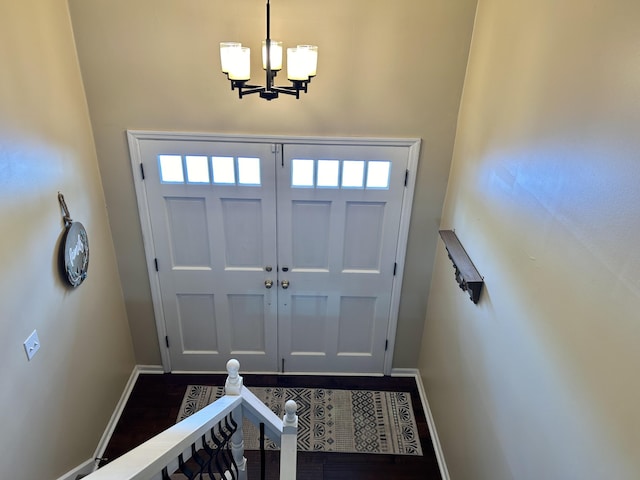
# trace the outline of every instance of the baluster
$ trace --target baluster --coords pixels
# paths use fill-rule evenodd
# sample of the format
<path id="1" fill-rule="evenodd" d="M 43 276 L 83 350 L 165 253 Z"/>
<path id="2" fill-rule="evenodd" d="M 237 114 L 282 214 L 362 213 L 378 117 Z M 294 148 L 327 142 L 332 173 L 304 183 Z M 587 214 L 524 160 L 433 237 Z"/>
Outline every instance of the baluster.
<path id="1" fill-rule="evenodd" d="M 214 451 L 214 461 L 217 471 L 220 475 L 224 475 L 226 468 L 226 461 L 224 455 L 225 451 L 226 443 L 224 436 L 221 431 L 222 427 L 222 422 L 218 422 L 217 429 L 215 427 L 211 429 L 211 439 L 216 447 Z M 210 465 L 213 466 L 213 463 Z M 211 474 L 211 470 L 209 473 Z"/>
<path id="2" fill-rule="evenodd" d="M 198 476 L 201 478 L 208 466 L 208 461 L 202 456 L 201 452 L 196 449 L 196 445 L 195 443 L 191 445 L 192 451 L 192 455 L 191 457 L 198 467 L 198 471 L 195 473 L 196 477 Z"/>
<path id="3" fill-rule="evenodd" d="M 242 407 L 239 408 L 241 415 L 237 427 L 231 438 L 231 449 L 234 460 L 238 470 L 238 480 L 247 480 L 246 458 L 244 458 L 244 446 L 242 422 Z M 240 395 L 243 384 L 242 376 L 238 374 L 240 365 L 237 359 L 230 359 L 227 363 L 228 378 L 225 383 L 225 395 Z"/>
<path id="4" fill-rule="evenodd" d="M 260 468 L 261 474 L 260 479 L 265 480 L 266 459 L 265 454 L 265 426 L 264 422 L 260 422 L 260 436 L 259 440 L 260 456 Z"/>
<path id="5" fill-rule="evenodd" d="M 227 474 L 228 473 L 227 477 L 231 476 L 233 480 L 237 480 L 238 468 L 234 459 L 232 450 L 229 448 L 233 434 L 237 431 L 237 424 L 232 417 L 232 411 L 224 418 L 224 429 L 222 420 L 219 425 L 219 431 L 223 438 L 225 448 L 222 451 L 220 457 L 224 467 L 223 471 Z"/>
<path id="6" fill-rule="evenodd" d="M 247 480 L 246 458 L 244 458 L 244 446 L 242 422 L 238 421 L 238 426 L 231 438 L 231 449 L 234 461 L 238 469 L 238 480 Z"/>
<path id="7" fill-rule="evenodd" d="M 187 466 L 184 460 L 183 455 L 184 454 L 180 454 L 178 458 L 179 460 L 179 468 L 181 473 L 186 476 L 189 480 L 193 479 L 195 475 Z"/>

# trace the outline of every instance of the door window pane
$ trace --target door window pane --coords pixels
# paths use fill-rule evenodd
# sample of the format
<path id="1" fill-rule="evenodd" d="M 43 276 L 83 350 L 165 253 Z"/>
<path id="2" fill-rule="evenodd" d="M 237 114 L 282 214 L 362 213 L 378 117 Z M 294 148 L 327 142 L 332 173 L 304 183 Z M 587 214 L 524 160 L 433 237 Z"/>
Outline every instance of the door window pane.
<path id="1" fill-rule="evenodd" d="M 314 160 L 300 159 L 292 159 L 292 178 L 291 183 L 292 187 L 314 187 Z"/>
<path id="2" fill-rule="evenodd" d="M 365 161 L 343 161 L 342 182 L 342 187 L 351 188 L 362 188 L 364 185 L 364 169 Z"/>
<path id="3" fill-rule="evenodd" d="M 388 189 L 389 187 L 390 161 L 369 161 L 367 167 L 367 175 L 366 188 L 375 188 Z"/>
<path id="4" fill-rule="evenodd" d="M 182 157 L 179 155 L 159 155 L 160 180 L 164 183 L 184 183 L 184 176 L 182 162 Z"/>
<path id="5" fill-rule="evenodd" d="M 238 157 L 238 176 L 239 178 L 238 183 L 242 185 L 261 185 L 260 170 L 260 158 L 254 158 Z"/>
<path id="6" fill-rule="evenodd" d="M 339 168 L 340 164 L 339 160 L 318 160 L 317 185 L 319 187 L 339 187 Z"/>
<path id="7" fill-rule="evenodd" d="M 213 184 L 235 184 L 235 180 L 234 157 L 212 157 Z"/>
<path id="8" fill-rule="evenodd" d="M 190 183 L 209 183 L 210 181 L 209 176 L 208 157 L 204 156 L 186 156 L 187 181 Z"/>

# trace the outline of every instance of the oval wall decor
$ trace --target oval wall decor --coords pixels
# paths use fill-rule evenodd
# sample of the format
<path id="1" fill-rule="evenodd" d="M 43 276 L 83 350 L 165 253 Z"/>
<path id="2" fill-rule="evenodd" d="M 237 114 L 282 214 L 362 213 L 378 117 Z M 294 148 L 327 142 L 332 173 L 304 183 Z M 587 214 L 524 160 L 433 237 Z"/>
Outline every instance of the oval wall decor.
<path id="1" fill-rule="evenodd" d="M 63 195 L 58 192 L 58 199 L 64 211 L 65 232 L 61 245 L 62 250 L 61 257 L 63 260 L 64 273 L 69 284 L 73 287 L 77 287 L 86 279 L 88 270 L 89 258 L 89 245 L 87 233 L 83 225 L 79 222 L 74 222 L 71 218 Z"/>
<path id="2" fill-rule="evenodd" d="M 64 266 L 68 282 L 74 287 L 79 286 L 87 276 L 89 257 L 89 246 L 87 233 L 83 225 L 79 222 L 73 222 L 68 226 L 63 245 L 64 251 Z"/>

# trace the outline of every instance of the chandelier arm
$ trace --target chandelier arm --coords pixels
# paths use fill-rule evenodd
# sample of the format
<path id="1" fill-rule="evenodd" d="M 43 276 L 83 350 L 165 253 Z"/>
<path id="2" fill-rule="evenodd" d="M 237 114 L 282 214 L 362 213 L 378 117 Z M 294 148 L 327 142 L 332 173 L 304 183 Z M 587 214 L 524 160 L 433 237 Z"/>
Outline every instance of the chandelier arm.
<path id="1" fill-rule="evenodd" d="M 256 93 L 260 93 L 264 91 L 266 87 L 259 86 L 247 85 L 239 88 L 239 98 L 242 98 L 243 96 L 252 94 Z"/>
<path id="2" fill-rule="evenodd" d="M 290 95 L 292 95 L 296 97 L 296 99 L 299 99 L 299 90 L 294 89 L 294 87 L 281 87 L 275 86 L 271 88 L 273 92 L 285 94 Z"/>
<path id="3" fill-rule="evenodd" d="M 278 87 L 278 88 L 290 90 L 294 90 L 300 92 L 307 93 L 307 87 L 309 82 L 308 81 L 300 80 L 289 80 L 292 82 L 292 86 L 282 86 Z"/>
<path id="4" fill-rule="evenodd" d="M 290 86 L 273 86 L 273 90 L 283 93 L 296 95 L 300 93 L 307 93 L 306 85 L 302 82 L 295 82 Z"/>

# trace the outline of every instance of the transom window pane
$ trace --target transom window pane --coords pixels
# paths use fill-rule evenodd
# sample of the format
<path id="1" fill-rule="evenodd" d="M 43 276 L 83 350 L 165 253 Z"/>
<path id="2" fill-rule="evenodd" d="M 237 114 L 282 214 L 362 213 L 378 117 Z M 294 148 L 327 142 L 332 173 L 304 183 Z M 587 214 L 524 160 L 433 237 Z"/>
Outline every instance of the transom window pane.
<path id="1" fill-rule="evenodd" d="M 389 187 L 390 161 L 368 161 L 366 188 L 377 188 L 388 189 Z"/>
<path id="2" fill-rule="evenodd" d="M 238 183 L 242 185 L 261 185 L 260 170 L 260 158 L 254 158 L 238 157 L 238 176 L 239 178 Z"/>
<path id="3" fill-rule="evenodd" d="M 365 161 L 343 161 L 342 182 L 342 187 L 352 188 L 356 187 L 361 189 L 364 185 L 364 171 Z"/>
<path id="4" fill-rule="evenodd" d="M 182 157 L 179 155 L 159 155 L 159 160 L 160 176 L 161 182 L 168 183 L 184 183 L 184 176 L 182 162 Z"/>
<path id="5" fill-rule="evenodd" d="M 235 184 L 235 178 L 234 157 L 214 157 L 212 159 L 213 184 Z"/>
<path id="6" fill-rule="evenodd" d="M 339 187 L 339 168 L 340 164 L 339 160 L 318 160 L 317 173 L 317 187 Z"/>
<path id="7" fill-rule="evenodd" d="M 210 183 L 208 163 L 208 157 L 204 156 L 186 156 L 187 181 L 190 183 Z"/>
<path id="8" fill-rule="evenodd" d="M 314 160 L 300 159 L 292 159 L 292 178 L 291 183 L 293 187 L 314 187 Z"/>

